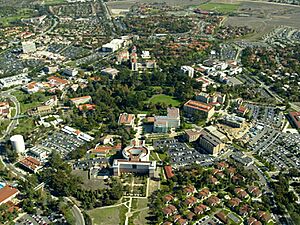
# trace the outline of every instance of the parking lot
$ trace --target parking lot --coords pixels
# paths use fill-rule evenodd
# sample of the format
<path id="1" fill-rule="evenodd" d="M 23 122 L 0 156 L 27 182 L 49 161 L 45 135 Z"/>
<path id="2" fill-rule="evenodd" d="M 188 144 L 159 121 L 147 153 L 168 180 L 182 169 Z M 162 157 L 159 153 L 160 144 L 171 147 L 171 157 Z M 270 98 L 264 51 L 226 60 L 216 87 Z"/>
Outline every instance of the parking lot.
<path id="1" fill-rule="evenodd" d="M 44 140 L 42 141 L 41 145 L 47 148 L 49 148 L 58 152 L 63 156 L 66 156 L 69 152 L 73 151 L 84 144 L 85 143 L 84 141 L 79 139 L 74 136 L 61 132 L 55 132 L 55 133 L 49 136 Z"/>
<path id="2" fill-rule="evenodd" d="M 165 140 L 159 140 L 155 141 L 153 145 L 155 149 L 156 148 L 164 149 L 166 148 L 168 149 L 168 153 L 171 158 L 171 164 L 175 167 L 179 167 L 192 164 L 192 163 L 196 163 L 205 166 L 212 165 L 215 160 L 214 156 L 199 153 L 198 151 L 192 148 L 191 148 L 184 143 L 182 143 L 175 139 L 169 139 Z"/>
<path id="3" fill-rule="evenodd" d="M 62 214 L 60 214 L 52 213 L 51 215 L 47 216 L 43 216 L 39 214 L 38 215 L 26 214 L 22 217 L 16 222 L 16 225 L 40 225 L 57 224 L 62 225 L 67 224 L 67 222 Z"/>
<path id="4" fill-rule="evenodd" d="M 277 109 L 273 107 L 267 107 L 250 104 L 247 104 L 246 106 L 250 111 L 251 116 L 253 120 L 269 125 L 276 128 L 280 128 L 282 125 L 284 117 L 282 112 L 281 112 Z"/>
<path id="5" fill-rule="evenodd" d="M 274 143 L 269 147 L 267 151 L 263 154 L 268 162 L 273 163 L 277 170 L 289 170 L 287 169 L 294 168 L 299 169 L 300 167 L 300 136 L 299 134 L 295 134 L 281 133 Z"/>

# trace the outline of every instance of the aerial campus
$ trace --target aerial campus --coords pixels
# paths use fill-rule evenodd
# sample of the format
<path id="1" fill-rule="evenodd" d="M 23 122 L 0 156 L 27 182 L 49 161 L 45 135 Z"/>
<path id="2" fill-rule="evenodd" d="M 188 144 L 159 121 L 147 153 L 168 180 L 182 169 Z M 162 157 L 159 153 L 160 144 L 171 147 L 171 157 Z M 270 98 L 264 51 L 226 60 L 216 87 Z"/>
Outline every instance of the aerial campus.
<path id="1" fill-rule="evenodd" d="M 37 225 L 217 225 L 225 224 L 246 225 L 300 225 L 300 0 L 115 0 L 0 0 L 0 224 Z"/>

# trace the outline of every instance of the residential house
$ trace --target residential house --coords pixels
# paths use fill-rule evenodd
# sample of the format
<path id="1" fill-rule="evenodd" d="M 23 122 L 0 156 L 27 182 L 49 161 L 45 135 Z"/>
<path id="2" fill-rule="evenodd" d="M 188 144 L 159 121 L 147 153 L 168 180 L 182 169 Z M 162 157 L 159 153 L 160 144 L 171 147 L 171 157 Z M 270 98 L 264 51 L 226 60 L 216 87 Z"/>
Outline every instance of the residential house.
<path id="1" fill-rule="evenodd" d="M 231 198 L 228 202 L 229 207 L 233 209 L 233 208 L 238 207 L 241 202 L 242 201 L 238 198 Z"/>
<path id="2" fill-rule="evenodd" d="M 190 185 L 186 187 L 185 187 L 183 191 L 187 196 L 189 196 L 193 194 L 196 190 L 194 186 Z"/>
<path id="3" fill-rule="evenodd" d="M 10 107 L 8 102 L 0 102 L 0 118 L 7 118 L 9 115 L 10 111 Z"/>
<path id="4" fill-rule="evenodd" d="M 210 193 L 210 190 L 207 188 L 203 188 L 199 193 L 198 191 L 197 197 L 201 199 L 199 200 L 207 199 L 205 198 L 209 197 Z"/>
<path id="5" fill-rule="evenodd" d="M 254 186 L 249 186 L 248 188 L 248 192 L 249 192 L 251 196 L 258 197 L 259 197 L 263 194 L 262 193 L 258 187 Z"/>
<path id="6" fill-rule="evenodd" d="M 161 210 L 163 211 L 163 212 L 166 217 L 167 215 L 167 217 L 175 214 L 176 212 L 177 214 L 177 208 L 173 205 L 169 205 Z"/>
<path id="7" fill-rule="evenodd" d="M 239 198 L 243 199 L 249 197 L 248 193 L 244 190 L 241 188 L 236 188 L 235 187 L 234 192 Z"/>
<path id="8" fill-rule="evenodd" d="M 266 223 L 270 223 L 272 219 L 269 213 L 264 211 L 258 211 L 257 216 L 258 214 L 258 218 Z"/>
<path id="9" fill-rule="evenodd" d="M 198 215 L 198 214 L 202 214 L 210 209 L 206 206 L 207 205 L 201 204 L 197 206 L 194 208 L 194 213 Z"/>
<path id="10" fill-rule="evenodd" d="M 185 205 L 189 208 L 194 206 L 197 202 L 198 201 L 197 198 L 193 197 L 195 196 L 190 196 L 192 197 L 189 197 L 186 199 L 184 203 L 185 203 Z"/>
<path id="11" fill-rule="evenodd" d="M 221 201 L 220 200 L 217 196 L 210 196 L 206 201 L 209 206 L 213 207 L 219 204 L 220 204 Z"/>
<path id="12" fill-rule="evenodd" d="M 164 200 L 166 204 L 168 204 L 172 201 L 174 200 L 174 196 L 170 194 L 168 194 L 164 196 Z"/>

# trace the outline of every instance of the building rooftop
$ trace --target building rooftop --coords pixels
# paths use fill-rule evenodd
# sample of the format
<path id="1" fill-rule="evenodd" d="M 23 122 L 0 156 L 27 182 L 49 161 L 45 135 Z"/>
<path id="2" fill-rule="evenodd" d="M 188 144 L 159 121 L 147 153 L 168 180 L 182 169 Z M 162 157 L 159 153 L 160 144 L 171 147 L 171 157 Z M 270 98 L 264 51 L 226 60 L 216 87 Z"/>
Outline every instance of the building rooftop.
<path id="1" fill-rule="evenodd" d="M 8 185 L 4 186 L 4 187 L 0 189 L 0 204 L 1 204 L 11 197 L 17 194 L 18 192 L 19 194 L 19 190 Z"/>
<path id="2" fill-rule="evenodd" d="M 127 125 L 131 125 L 133 123 L 135 119 L 135 115 L 133 114 L 122 113 L 124 114 L 120 114 L 118 123 L 121 124 Z"/>
<path id="3" fill-rule="evenodd" d="M 171 166 L 169 165 L 165 166 L 164 168 L 166 175 L 167 179 L 169 179 L 173 177 L 174 176 L 176 175 L 174 174 Z"/>
<path id="4" fill-rule="evenodd" d="M 198 101 L 190 100 L 183 105 L 191 108 L 195 108 L 194 109 L 206 112 L 209 112 L 213 107 L 213 106 L 202 103 Z"/>
<path id="5" fill-rule="evenodd" d="M 300 128 L 300 112 L 289 112 L 289 114 L 291 118 L 295 124 L 297 128 Z"/>
<path id="6" fill-rule="evenodd" d="M 21 165 L 25 167 L 34 172 L 35 171 L 40 167 L 41 167 L 41 162 L 36 159 L 32 157 L 27 157 L 18 162 L 21 164 Z"/>

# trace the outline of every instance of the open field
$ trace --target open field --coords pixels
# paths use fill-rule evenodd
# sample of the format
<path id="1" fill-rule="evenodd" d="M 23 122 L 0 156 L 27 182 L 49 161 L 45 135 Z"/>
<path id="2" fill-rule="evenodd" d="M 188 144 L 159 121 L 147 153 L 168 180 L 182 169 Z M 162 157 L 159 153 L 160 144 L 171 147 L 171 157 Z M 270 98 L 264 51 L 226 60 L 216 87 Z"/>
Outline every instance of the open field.
<path id="1" fill-rule="evenodd" d="M 46 5 L 53 5 L 65 3 L 68 1 L 65 0 L 45 0 L 44 3 Z"/>
<path id="2" fill-rule="evenodd" d="M 148 215 L 148 211 L 147 206 L 148 200 L 146 199 L 133 199 L 132 202 L 132 210 L 133 216 L 130 218 L 129 223 L 132 221 L 133 224 L 136 225 L 142 225 L 147 224 L 147 220 L 146 218 Z"/>
<path id="3" fill-rule="evenodd" d="M 98 208 L 91 210 L 87 212 L 89 216 L 90 216 L 92 220 L 94 225 L 109 225 L 124 224 L 124 219 L 126 211 L 127 213 L 127 209 L 126 207 L 122 205 L 122 206 L 113 207 L 109 208 L 103 208 L 105 209 Z"/>
<path id="4" fill-rule="evenodd" d="M 139 0 L 138 2 L 141 3 L 162 3 L 166 2 L 168 4 L 172 6 L 180 6 L 184 7 L 189 6 L 199 5 L 204 2 L 206 1 L 202 0 L 187 0 L 189 1 L 183 0 L 143 0 Z M 112 9 L 127 9 L 136 4 L 137 2 L 138 1 L 132 0 L 128 0 L 124 1 L 115 1 L 107 2 L 107 5 Z"/>
<path id="5" fill-rule="evenodd" d="M 264 35 L 268 33 L 278 26 L 289 26 L 293 27 L 300 28 L 299 17 L 300 19 L 300 8 L 298 7 L 270 3 L 256 2 L 246 2 L 240 2 L 240 6 L 238 8 L 237 13 L 241 14 L 246 15 L 245 17 L 239 16 L 229 16 L 225 22 L 225 25 L 240 26 L 248 26 L 252 28 L 256 31 L 254 34 L 246 38 L 249 40 L 258 40 Z"/>
<path id="6" fill-rule="evenodd" d="M 223 14 L 234 12 L 239 8 L 239 4 L 235 3 L 234 4 L 218 3 L 214 3 L 208 2 L 210 3 L 206 3 L 198 6 L 200 7 L 197 7 L 203 10 L 210 11 L 216 11 L 220 13 L 225 13 Z"/>
<path id="7" fill-rule="evenodd" d="M 165 95 L 163 94 L 158 94 L 160 95 L 155 95 L 150 98 L 149 101 L 150 102 L 155 103 L 153 104 L 160 103 L 164 103 L 168 105 L 170 105 L 170 104 L 175 107 L 179 106 L 180 104 L 180 102 L 172 97 L 172 96 Z"/>

